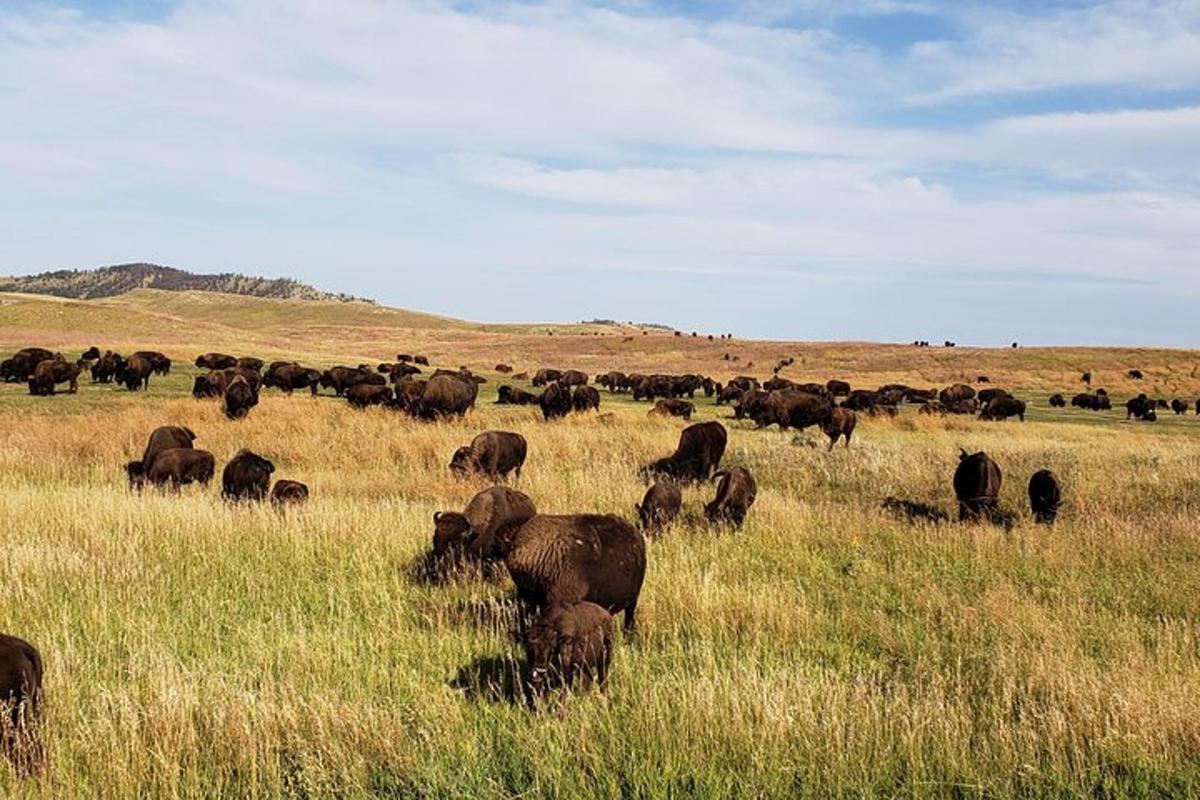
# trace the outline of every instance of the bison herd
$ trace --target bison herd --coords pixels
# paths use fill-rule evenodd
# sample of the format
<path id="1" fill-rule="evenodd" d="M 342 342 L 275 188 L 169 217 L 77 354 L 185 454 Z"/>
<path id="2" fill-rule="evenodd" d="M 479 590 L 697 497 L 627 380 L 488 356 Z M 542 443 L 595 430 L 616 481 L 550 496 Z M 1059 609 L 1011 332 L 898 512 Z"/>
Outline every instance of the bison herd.
<path id="1" fill-rule="evenodd" d="M 673 452 L 641 467 L 637 474 L 648 486 L 632 522 L 612 514 L 541 515 L 529 496 L 500 482 L 520 479 L 529 450 L 522 434 L 486 430 L 452 453 L 448 468 L 456 477 L 485 479 L 494 485 L 477 493 L 462 511 L 439 511 L 433 515 L 432 549 L 424 559 L 433 575 L 462 574 L 465 568 L 502 569 L 511 577 L 521 607 L 528 686 L 534 695 L 555 687 L 605 685 L 613 652 L 614 615 L 622 613 L 625 629 L 632 632 L 647 565 L 646 535 L 658 533 L 682 513 L 685 486 L 716 481 L 715 497 L 703 506 L 703 517 L 713 525 L 740 529 L 757 497 L 757 480 L 744 465 L 721 466 L 729 436 L 722 423 L 710 420 L 685 427 Z M 760 428 L 819 429 L 828 437 L 830 450 L 840 439 L 849 447 L 860 414 L 892 417 L 902 404 L 917 404 L 922 414 L 976 414 L 981 420 L 1025 419 L 1026 403 L 1003 389 L 955 384 L 938 390 L 890 384 L 874 389 L 853 388 L 848 382 L 797 383 L 778 375 L 793 360 L 781 360 L 768 381 L 742 375 L 721 383 L 702 375 L 604 373 L 595 378 L 597 386 L 653 404 L 649 414 L 691 421 L 697 391 Z M 195 358 L 194 397 L 219 399 L 227 418 L 242 419 L 257 405 L 262 390 L 332 392 L 356 408 L 377 406 L 431 421 L 461 416 L 474 407 L 483 378 L 463 367 L 423 374 L 428 358 L 400 353 L 394 362 L 315 369 L 290 360 L 266 364 L 257 358 L 208 353 Z M 51 395 L 63 383 L 73 393 L 85 368 L 95 383 L 115 383 L 133 391 L 147 389 L 152 376 L 170 374 L 171 360 L 161 353 L 143 350 L 126 356 L 92 347 L 74 361 L 42 348 L 26 348 L 0 363 L 0 377 L 9 382 L 28 382 L 31 395 Z M 36 732 L 42 693 L 43 661 L 34 646 L 0 634 L 0 747 L 19 770 L 33 769 L 41 758 Z M 189 484 L 209 485 L 217 468 L 213 453 L 195 447 L 196 433 L 183 426 L 164 426 L 152 431 L 141 457 L 124 465 L 131 489 L 150 486 L 176 490 Z M 601 395 L 583 371 L 542 368 L 529 380 L 539 393 L 504 384 L 497 388 L 497 404 L 537 406 L 546 421 L 600 409 Z M 269 501 L 281 508 L 308 500 L 308 486 L 295 480 L 273 480 L 274 464 L 262 456 L 243 448 L 226 463 L 221 473 L 221 497 L 236 504 Z M 962 452 L 952 478 L 959 520 L 1012 526 L 1015 516 L 1000 507 L 1001 468 L 986 452 Z M 1034 473 L 1027 484 L 1030 509 L 1037 523 L 1053 525 L 1063 499 L 1058 477 L 1044 468 Z M 911 521 L 948 522 L 951 514 L 927 503 L 888 496 L 883 508 Z M 1152 421 L 1162 408 L 1181 415 L 1190 409 L 1188 402 L 1156 400 L 1143 393 L 1125 403 L 1128 418 Z M 1091 374 L 1084 374 L 1090 391 L 1073 396 L 1070 406 L 1097 411 L 1113 408 L 1105 389 L 1090 390 Z M 497 364 L 496 373 L 529 379 L 506 364 Z M 1054 394 L 1050 406 L 1067 408 L 1066 396 Z"/>

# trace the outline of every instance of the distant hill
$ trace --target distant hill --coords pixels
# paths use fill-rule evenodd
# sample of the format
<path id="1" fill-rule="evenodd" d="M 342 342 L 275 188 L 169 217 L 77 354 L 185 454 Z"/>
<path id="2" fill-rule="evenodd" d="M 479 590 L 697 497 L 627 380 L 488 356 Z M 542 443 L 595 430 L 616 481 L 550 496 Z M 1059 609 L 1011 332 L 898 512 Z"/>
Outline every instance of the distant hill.
<path id="1" fill-rule="evenodd" d="M 134 290 L 146 288 L 170 291 L 205 291 L 265 298 L 334 301 L 372 301 L 341 294 L 328 293 L 291 279 L 252 277 L 233 273 L 198 274 L 170 267 L 144 263 L 133 263 L 110 266 L 92 270 L 58 270 L 28 276 L 0 277 L 0 292 L 43 294 L 75 299 L 90 299 L 118 296 Z"/>

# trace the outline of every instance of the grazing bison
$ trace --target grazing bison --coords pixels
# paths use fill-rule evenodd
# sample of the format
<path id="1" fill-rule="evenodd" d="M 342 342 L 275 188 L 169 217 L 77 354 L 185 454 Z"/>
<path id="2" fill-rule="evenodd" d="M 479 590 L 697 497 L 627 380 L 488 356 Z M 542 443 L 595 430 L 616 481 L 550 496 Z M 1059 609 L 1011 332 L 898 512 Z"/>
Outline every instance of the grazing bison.
<path id="1" fill-rule="evenodd" d="M 939 394 L 939 398 L 942 403 L 948 407 L 954 403 L 965 400 L 973 399 L 977 396 L 975 390 L 971 387 L 961 383 L 955 384 L 942 390 Z"/>
<path id="2" fill-rule="evenodd" d="M 55 358 L 56 354 L 43 348 L 32 347 L 17 351 L 10 359 L 6 359 L 0 367 L 5 382 L 25 382 L 32 376 L 38 364 L 46 360 Z"/>
<path id="3" fill-rule="evenodd" d="M 525 635 L 525 647 L 529 673 L 528 680 L 530 690 L 536 696 L 549 690 L 562 687 L 572 689 L 578 686 L 584 691 L 589 690 L 594 682 L 604 691 L 610 667 L 613 647 L 613 616 L 604 608 L 589 601 L 567 604 L 556 604 L 546 608 L 530 626 Z"/>
<path id="4" fill-rule="evenodd" d="M 225 373 L 220 371 L 212 371 L 205 375 L 196 376 L 193 383 L 192 396 L 197 399 L 204 399 L 223 396 L 225 388 Z"/>
<path id="5" fill-rule="evenodd" d="M 1171 410 L 1177 415 L 1185 415 L 1189 409 L 1188 403 L 1176 398 L 1171 401 Z"/>
<path id="6" fill-rule="evenodd" d="M 336 396 L 343 396 L 346 390 L 352 386 L 360 384 L 387 385 L 387 379 L 383 376 L 362 367 L 335 366 L 321 374 L 320 385 L 326 388 L 333 388 Z"/>
<path id="7" fill-rule="evenodd" d="M 225 391 L 223 401 L 224 413 L 228 419 L 240 419 L 246 416 L 252 408 L 258 404 L 258 393 L 243 376 L 237 374 L 228 384 Z"/>
<path id="8" fill-rule="evenodd" d="M 1126 402 L 1127 419 L 1133 418 L 1144 419 L 1153 412 L 1153 404 L 1149 399 L 1146 394 L 1142 393 Z"/>
<path id="9" fill-rule="evenodd" d="M 1060 393 L 1056 393 L 1049 398 L 1049 406 L 1056 408 L 1064 408 L 1067 404 L 1064 396 Z"/>
<path id="10" fill-rule="evenodd" d="M 1032 476 L 1028 487 L 1028 491 L 1032 511 L 1036 521 L 1040 524 L 1051 525 L 1055 522 L 1058 511 L 1061 505 L 1061 486 L 1055 474 L 1048 470 L 1040 470 Z"/>
<path id="11" fill-rule="evenodd" d="M 994 398 L 984 406 L 979 417 L 984 420 L 1004 420 L 1015 416 L 1024 421 L 1026 406 L 1025 402 L 1006 395 L 1001 395 Z"/>
<path id="12" fill-rule="evenodd" d="M 659 399 L 652 410 L 648 413 L 652 415 L 681 417 L 686 420 L 690 420 L 695 410 L 695 406 L 693 402 L 677 399 Z"/>
<path id="13" fill-rule="evenodd" d="M 40 653 L 32 644 L 19 638 L 0 633 L 0 751 L 11 763 L 18 776 L 27 776 L 42 769 L 43 757 L 38 729 L 42 709 L 44 667 Z"/>
<path id="14" fill-rule="evenodd" d="M 636 608 L 646 569 L 645 542 L 641 534 L 626 521 L 614 516 L 593 514 L 556 516 L 538 514 L 525 522 L 517 532 L 505 563 L 517 588 L 518 599 L 528 607 L 543 608 L 561 603 L 595 602 L 613 614 L 624 610 L 624 626 L 628 631 L 634 629 Z"/>
<path id="15" fill-rule="evenodd" d="M 733 384 L 727 384 L 717 390 L 717 395 L 716 404 L 721 405 L 729 403 L 737 403 L 744 393 L 744 390 Z"/>
<path id="16" fill-rule="evenodd" d="M 1130 379 L 1141 381 L 1144 377 L 1143 373 L 1137 369 L 1128 370 L 1127 375 Z"/>
<path id="17" fill-rule="evenodd" d="M 596 382 L 597 384 L 606 388 L 611 392 L 615 393 L 629 387 L 629 381 L 627 377 L 624 373 L 617 371 L 611 371 L 597 377 Z"/>
<path id="18" fill-rule="evenodd" d="M 728 435 L 724 427 L 717 421 L 692 424 L 681 431 L 679 443 L 673 454 L 645 466 L 639 471 L 643 478 L 658 476 L 682 483 L 707 481 L 719 465 L 727 445 Z"/>
<path id="19" fill-rule="evenodd" d="M 415 379 L 410 378 L 399 381 L 394 388 L 394 399 L 390 405 L 415 416 L 419 411 L 419 402 L 423 396 L 427 382 Z"/>
<path id="20" fill-rule="evenodd" d="M 569 388 L 555 382 L 549 385 L 543 392 L 539 400 L 544 419 L 548 421 L 567 416 L 573 408 L 573 402 Z"/>
<path id="21" fill-rule="evenodd" d="M 283 479 L 275 482 L 270 493 L 270 502 L 277 507 L 300 505 L 307 501 L 310 493 L 306 484 L 297 481 Z"/>
<path id="22" fill-rule="evenodd" d="M 949 521 L 949 516 L 944 512 L 926 503 L 916 502 L 889 496 L 882 503 L 883 508 L 894 513 L 903 515 L 909 522 L 922 521 L 934 523 L 943 523 Z"/>
<path id="23" fill-rule="evenodd" d="M 733 467 L 727 471 L 717 473 L 714 477 L 720 478 L 715 498 L 704 507 L 705 518 L 715 524 L 730 524 L 737 528 L 741 527 L 748 511 L 756 499 L 757 488 L 755 479 L 749 471 L 741 467 Z"/>
<path id="24" fill-rule="evenodd" d="M 577 385 L 572 395 L 572 406 L 574 411 L 579 412 L 583 412 L 591 410 L 599 410 L 601 397 L 598 390 L 593 387 L 584 385 Z"/>
<path id="25" fill-rule="evenodd" d="M 240 369 L 250 370 L 256 372 L 261 372 L 265 363 L 262 359 L 251 357 L 239 357 L 234 366 Z"/>
<path id="26" fill-rule="evenodd" d="M 165 376 L 169 374 L 172 363 L 171 359 L 161 352 L 155 351 L 137 351 L 131 355 L 131 358 L 136 357 L 143 358 L 150 362 L 152 371 L 155 375 Z"/>
<path id="27" fill-rule="evenodd" d="M 573 387 L 587 384 L 589 379 L 588 375 L 578 370 L 569 369 L 563 372 L 557 380 L 564 385 Z"/>
<path id="28" fill-rule="evenodd" d="M 519 388 L 506 385 L 502 385 L 498 387 L 498 393 L 497 404 L 521 405 L 536 405 L 539 401 L 539 396 Z"/>
<path id="29" fill-rule="evenodd" d="M 317 396 L 320 384 L 321 374 L 318 370 L 307 368 L 295 363 L 272 365 L 263 378 L 263 386 L 280 388 L 285 394 L 291 395 L 295 390 L 309 389 L 312 396 Z"/>
<path id="30" fill-rule="evenodd" d="M 106 384 L 111 382 L 124 365 L 125 359 L 118 354 L 107 350 L 91 367 L 91 375 L 94 382 Z"/>
<path id="31" fill-rule="evenodd" d="M 527 442 L 521 434 L 504 431 L 486 431 L 476 436 L 469 446 L 461 447 L 455 452 L 449 466 L 451 471 L 461 478 L 474 474 L 484 475 L 493 481 L 506 479 L 510 472 L 514 472 L 518 481 L 527 453 Z"/>
<path id="32" fill-rule="evenodd" d="M 150 359 L 144 356 L 135 354 L 129 357 L 119 370 L 115 376 L 117 382 L 123 385 L 130 391 L 137 391 L 143 389 L 148 389 L 151 375 L 154 370 L 154 364 Z"/>
<path id="33" fill-rule="evenodd" d="M 144 478 L 130 474 L 131 486 L 139 487 L 145 483 L 155 486 L 164 486 L 174 489 L 193 483 L 207 484 L 211 479 L 215 470 L 215 460 L 212 453 L 188 446 L 172 448 L 160 451 L 153 458 L 149 466 L 144 469 Z M 127 470 L 137 461 L 127 465 Z"/>
<path id="34" fill-rule="evenodd" d="M 1096 394 L 1084 393 L 1075 394 L 1071 401 L 1071 406 L 1089 410 L 1097 411 L 1111 409 L 1111 402 L 1106 394 L 1101 394 L 1099 390 Z"/>
<path id="35" fill-rule="evenodd" d="M 879 394 L 875 391 L 860 389 L 850 391 L 842 402 L 841 406 L 854 411 L 867 411 L 879 402 Z"/>
<path id="36" fill-rule="evenodd" d="M 237 366 L 237 358 L 230 355 L 219 353 L 206 353 L 196 358 L 194 364 L 196 367 L 211 370 L 220 370 Z"/>
<path id="37" fill-rule="evenodd" d="M 512 366 L 502 363 L 500 363 L 495 366 L 495 371 L 500 374 L 509 374 L 513 372 Z"/>
<path id="38" fill-rule="evenodd" d="M 131 487 L 138 485 L 145 479 L 150 466 L 159 453 L 173 449 L 191 449 L 196 436 L 189 428 L 178 426 L 160 426 L 151 433 L 146 447 L 140 460 L 126 463 L 126 471 Z"/>
<path id="39" fill-rule="evenodd" d="M 644 530 L 649 532 L 658 530 L 662 527 L 671 523 L 679 513 L 682 505 L 682 492 L 677 485 L 667 482 L 657 482 L 650 487 L 645 494 L 641 503 L 634 506 Z"/>
<path id="40" fill-rule="evenodd" d="M 786 390 L 771 393 L 762 407 L 753 417 L 755 424 L 759 427 L 766 427 L 776 423 L 783 431 L 790 427 L 802 430 L 811 426 L 823 426 L 829 421 L 834 407 L 831 398 L 793 390 Z"/>
<path id="41" fill-rule="evenodd" d="M 953 479 L 954 490 L 959 504 L 960 520 L 977 520 L 983 518 L 993 518 L 998 509 L 998 501 L 1002 478 L 1000 467 L 983 451 L 969 455 L 964 449 L 960 454 L 960 460 Z"/>
<path id="42" fill-rule="evenodd" d="M 69 393 L 73 394 L 77 392 L 78 386 L 78 377 L 83 368 L 83 362 L 70 363 L 60 358 L 44 360 L 38 364 L 29 380 L 28 385 L 30 395 L 50 396 L 54 394 L 56 384 L 67 383 Z"/>
<path id="43" fill-rule="evenodd" d="M 434 375 L 425 385 L 418 399 L 408 401 L 409 407 L 415 409 L 415 415 L 424 420 L 433 420 L 454 416 L 463 416 L 474 406 L 478 391 L 478 383 L 453 375 Z"/>
<path id="44" fill-rule="evenodd" d="M 763 390 L 755 389 L 743 392 L 734 408 L 734 419 L 741 419 L 746 418 L 755 419 L 764 410 L 770 395 Z"/>
<path id="45" fill-rule="evenodd" d="M 985 405 L 991 402 L 998 397 L 1007 397 L 1012 396 L 1007 390 L 1000 388 L 988 388 L 978 392 L 977 399 L 981 404 Z"/>
<path id="46" fill-rule="evenodd" d="M 832 407 L 829 418 L 822 424 L 822 431 L 830 438 L 829 450 L 831 451 L 840 437 L 844 437 L 846 447 L 850 447 L 850 441 L 857 422 L 857 417 L 854 411 L 840 407 Z M 884 406 L 883 408 L 896 408 L 893 406 Z"/>
<path id="47" fill-rule="evenodd" d="M 494 486 L 476 494 L 462 512 L 438 512 L 434 514 L 433 557 L 443 563 L 458 563 L 463 560 L 487 563 L 501 561 L 509 554 L 517 530 L 538 512 L 528 496 L 516 490 L 502 486 Z"/>
<path id="48" fill-rule="evenodd" d="M 349 405 L 355 408 L 362 409 L 372 406 L 385 404 L 393 399 L 393 392 L 391 388 L 375 384 L 360 383 L 349 387 L 345 393 Z"/>
<path id="49" fill-rule="evenodd" d="M 225 466 L 222 476 L 222 497 L 231 501 L 261 501 L 267 497 L 270 477 L 274 470 L 272 462 L 246 449 L 241 449 Z"/>
<path id="50" fill-rule="evenodd" d="M 95 346 L 91 346 L 82 353 L 79 360 L 84 361 L 93 361 L 99 359 L 101 355 L 99 348 Z"/>
<path id="51" fill-rule="evenodd" d="M 543 368 L 536 371 L 531 384 L 536 387 L 546 386 L 551 383 L 556 382 L 561 378 L 563 373 L 560 370 L 548 368 Z"/>

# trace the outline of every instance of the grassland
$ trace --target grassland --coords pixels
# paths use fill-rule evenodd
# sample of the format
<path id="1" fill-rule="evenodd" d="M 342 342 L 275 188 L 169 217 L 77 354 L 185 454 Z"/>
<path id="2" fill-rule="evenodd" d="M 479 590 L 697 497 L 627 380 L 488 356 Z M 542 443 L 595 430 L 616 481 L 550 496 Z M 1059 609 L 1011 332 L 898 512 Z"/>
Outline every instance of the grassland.
<path id="1" fill-rule="evenodd" d="M 561 712 L 534 713 L 504 697 L 519 662 L 505 582 L 468 581 L 433 587 L 412 578 L 411 565 L 428 546 L 434 510 L 461 507 L 483 484 L 457 482 L 444 467 L 453 449 L 484 428 L 514 429 L 529 438 L 531 454 L 519 486 L 547 513 L 600 511 L 629 515 L 644 489 L 633 476 L 637 465 L 671 450 L 683 423 L 646 418 L 646 406 L 605 394 L 601 412 L 547 425 L 530 409 L 493 406 L 494 374 L 475 412 L 462 422 L 426 426 L 378 409 L 359 413 L 329 397 L 267 395 L 247 420 L 231 424 L 213 404 L 186 397 L 193 370 L 182 365 L 142 395 L 84 383 L 78 395 L 30 398 L 19 385 L 0 386 L 0 628 L 35 641 L 47 660 L 49 770 L 40 782 L 20 784 L 0 765 L 0 794 L 36 797 L 1195 797 L 1200 793 L 1200 425 L 1195 415 L 1148 425 L 1044 408 L 1047 391 L 1072 391 L 1087 368 L 1118 397 L 1140 389 L 1167 396 L 1200 397 L 1196 354 L 1184 351 L 919 349 L 873 345 L 717 341 L 588 326 L 481 326 L 400 312 L 227 298 L 186 299 L 149 291 L 95 304 L 8 297 L 0 308 L 0 350 L 36 343 L 63 348 L 159 346 L 183 364 L 208 348 L 321 363 L 378 361 L 400 350 L 427 352 L 439 365 L 651 369 L 765 375 L 778 357 L 797 357 L 787 376 L 935 385 L 985 374 L 1029 399 L 1036 412 L 1026 424 L 924 419 L 864 420 L 851 449 L 830 452 L 731 421 L 727 463 L 745 464 L 759 479 L 760 497 L 741 533 L 711 531 L 697 517 L 713 487 L 687 490 L 684 519 L 651 543 L 637 636 L 619 647 L 609 693 L 572 699 Z M 212 491 L 128 494 L 119 468 L 160 424 L 188 424 L 221 463 L 244 445 L 273 459 L 279 476 L 308 482 L 314 499 L 297 514 L 225 506 Z M 950 506 L 950 479 L 958 446 L 987 449 L 1005 469 L 1004 504 L 1023 513 L 1012 533 L 985 526 L 913 526 L 888 517 L 877 506 L 888 493 Z M 1067 506 L 1053 531 L 1033 526 L 1023 503 L 1024 480 L 1040 467 L 1053 468 L 1067 485 Z M 729 412 L 700 399 L 698 417 L 723 419 Z M 1137 386 L 1121 377 L 1132 366 L 1148 374 Z"/>

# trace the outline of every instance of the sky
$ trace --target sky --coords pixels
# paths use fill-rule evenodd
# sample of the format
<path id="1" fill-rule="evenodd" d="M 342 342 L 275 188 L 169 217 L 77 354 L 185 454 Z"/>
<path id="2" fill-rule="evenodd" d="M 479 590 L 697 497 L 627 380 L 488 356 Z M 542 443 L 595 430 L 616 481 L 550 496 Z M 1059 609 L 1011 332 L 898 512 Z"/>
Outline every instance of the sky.
<path id="1" fill-rule="evenodd" d="M 747 337 L 803 340 L 954 341 L 965 343 L 1200 345 L 1200 0 L 1043 1 L 901 0 L 459 0 L 5 0 L 0 3 L 0 274 L 145 261 L 198 271 L 284 276 L 393 305 L 484 321 L 634 320 Z"/>

